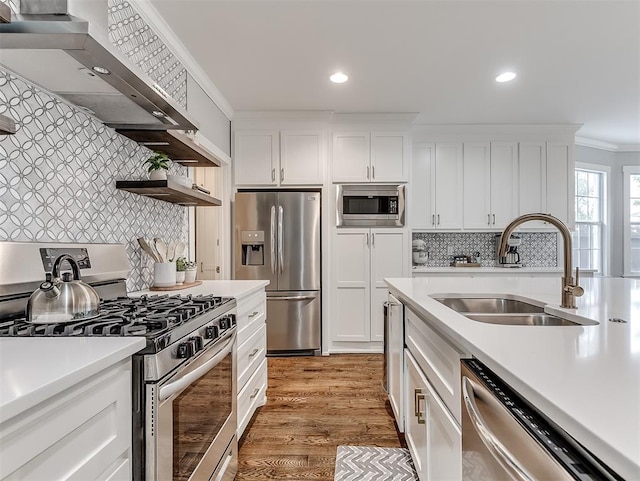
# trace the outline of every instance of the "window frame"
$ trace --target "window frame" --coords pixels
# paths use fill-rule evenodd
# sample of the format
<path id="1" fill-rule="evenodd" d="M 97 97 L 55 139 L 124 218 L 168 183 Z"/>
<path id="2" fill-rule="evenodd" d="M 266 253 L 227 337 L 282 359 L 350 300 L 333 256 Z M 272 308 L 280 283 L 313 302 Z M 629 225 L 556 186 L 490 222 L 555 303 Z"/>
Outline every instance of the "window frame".
<path id="1" fill-rule="evenodd" d="M 592 172 L 602 175 L 600 198 L 601 219 L 599 223 L 587 222 L 579 222 L 575 206 L 576 204 L 575 199 L 578 197 L 577 188 L 574 192 L 574 211 L 575 221 L 574 232 L 576 232 L 579 224 L 592 225 L 601 225 L 601 244 L 600 248 L 601 254 L 601 265 L 599 271 L 594 272 L 594 276 L 607 276 L 609 272 L 610 262 L 609 244 L 610 240 L 610 204 L 609 199 L 611 172 L 611 168 L 606 165 L 586 163 L 584 162 L 575 162 L 574 173 L 574 186 L 576 181 L 575 175 L 578 170 Z M 578 266 L 578 259 L 573 258 L 574 265 Z"/>
<path id="2" fill-rule="evenodd" d="M 640 270 L 636 271 L 631 271 L 631 232 L 630 207 L 631 191 L 630 189 L 631 175 L 640 175 L 640 166 L 626 165 L 628 166 L 623 166 L 623 233 L 624 237 L 623 242 L 623 276 L 628 277 L 640 277 Z"/>

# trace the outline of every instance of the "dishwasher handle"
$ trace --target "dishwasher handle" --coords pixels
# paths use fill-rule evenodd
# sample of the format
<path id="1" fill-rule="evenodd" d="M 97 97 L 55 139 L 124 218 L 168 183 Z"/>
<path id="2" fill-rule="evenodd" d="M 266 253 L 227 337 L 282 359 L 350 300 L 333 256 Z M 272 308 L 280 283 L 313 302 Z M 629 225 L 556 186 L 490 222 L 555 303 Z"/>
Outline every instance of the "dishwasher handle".
<path id="1" fill-rule="evenodd" d="M 483 443 L 496 460 L 515 480 L 522 481 L 536 481 L 536 479 L 518 460 L 504 445 L 491 430 L 487 425 L 482 416 L 476 402 L 474 391 L 474 384 L 467 376 L 462 376 L 462 393 L 465 407 L 475 429 Z M 480 390 L 485 390 L 482 386 L 476 384 L 475 387 Z M 487 395 L 491 396 L 490 392 L 486 389 Z M 518 425 L 515 429 L 521 429 Z"/>

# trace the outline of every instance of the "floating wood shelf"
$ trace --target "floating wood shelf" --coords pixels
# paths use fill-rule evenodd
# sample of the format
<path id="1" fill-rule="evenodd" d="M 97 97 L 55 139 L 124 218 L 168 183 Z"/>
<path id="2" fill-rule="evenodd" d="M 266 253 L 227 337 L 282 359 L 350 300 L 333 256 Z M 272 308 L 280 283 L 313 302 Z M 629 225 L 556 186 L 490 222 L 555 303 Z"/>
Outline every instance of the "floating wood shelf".
<path id="1" fill-rule="evenodd" d="M 189 188 L 174 181 L 168 180 L 158 180 L 156 181 L 146 180 L 140 181 L 116 181 L 116 188 L 122 190 L 164 201 L 185 206 L 221 206 L 221 201 L 211 196 L 197 190 Z"/>

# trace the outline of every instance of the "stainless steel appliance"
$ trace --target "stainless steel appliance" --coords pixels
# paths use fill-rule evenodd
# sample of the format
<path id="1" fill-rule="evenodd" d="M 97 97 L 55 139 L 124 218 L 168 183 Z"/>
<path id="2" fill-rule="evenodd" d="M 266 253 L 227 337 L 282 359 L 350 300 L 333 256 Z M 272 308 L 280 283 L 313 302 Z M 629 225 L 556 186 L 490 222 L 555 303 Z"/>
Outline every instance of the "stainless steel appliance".
<path id="1" fill-rule="evenodd" d="M 3 269 L 0 273 L 0 337 L 121 336 L 142 336 L 146 338 L 146 347 L 132 358 L 132 387 L 133 477 L 135 481 L 203 480 L 232 481 L 237 470 L 236 411 L 236 304 L 235 299 L 205 296 L 158 295 L 135 298 L 127 296 L 125 281 L 130 268 L 124 246 L 103 244 L 49 244 L 2 242 L 0 246 L 0 266 L 17 265 L 18 270 Z M 45 324 L 29 322 L 25 315 L 27 299 L 51 270 L 55 259 L 70 255 L 77 263 L 85 281 L 95 289 L 101 299 L 99 316 L 90 319 Z"/>
<path id="2" fill-rule="evenodd" d="M 500 256 L 499 250 L 501 238 L 501 234 L 496 234 L 495 237 L 496 261 L 499 267 L 512 268 L 518 268 L 522 267 L 520 256 L 518 249 L 522 242 L 521 238 L 516 235 L 511 235 L 507 241 L 508 248 L 504 256 Z"/>
<path id="3" fill-rule="evenodd" d="M 566 433 L 525 401 L 489 369 L 476 359 L 461 360 L 462 404 L 462 435 L 463 481 L 496 481 L 575 480 L 588 481 L 621 479 Z"/>
<path id="4" fill-rule="evenodd" d="M 378 226 L 382 227 L 386 226 L 399 227 L 404 226 L 405 220 L 405 185 L 352 184 L 337 185 L 337 197 L 336 201 L 337 217 L 337 226 Z"/>
<path id="5" fill-rule="evenodd" d="M 261 191 L 257 192 L 238 192 L 235 197 L 234 208 L 234 279 L 269 280 L 270 284 L 266 287 L 267 295 L 267 354 L 319 354 L 321 347 L 321 197 L 318 191 Z"/>

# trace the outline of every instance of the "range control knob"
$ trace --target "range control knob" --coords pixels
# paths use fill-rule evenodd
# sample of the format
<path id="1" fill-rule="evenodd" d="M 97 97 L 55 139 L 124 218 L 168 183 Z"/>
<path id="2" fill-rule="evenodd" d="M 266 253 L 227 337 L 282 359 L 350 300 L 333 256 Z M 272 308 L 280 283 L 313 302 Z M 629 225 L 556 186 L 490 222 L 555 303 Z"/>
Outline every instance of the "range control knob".
<path id="1" fill-rule="evenodd" d="M 220 319 L 220 328 L 223 330 L 229 329 L 231 327 L 231 323 L 229 318 L 227 317 Z"/>
<path id="2" fill-rule="evenodd" d="M 203 348 L 203 338 L 200 336 L 195 336 L 191 338 L 188 340 L 194 344 L 195 352 L 200 352 Z"/>
<path id="3" fill-rule="evenodd" d="M 177 348 L 176 357 L 182 359 L 187 359 L 195 355 L 196 351 L 196 347 L 194 342 L 191 340 L 187 341 L 179 344 Z"/>
<path id="4" fill-rule="evenodd" d="M 218 326 L 214 325 L 206 327 L 205 332 L 205 336 L 203 336 L 207 339 L 216 339 L 219 335 L 219 330 Z"/>

